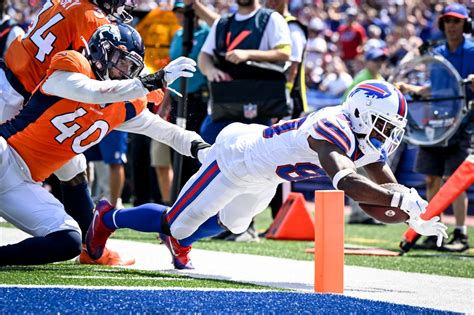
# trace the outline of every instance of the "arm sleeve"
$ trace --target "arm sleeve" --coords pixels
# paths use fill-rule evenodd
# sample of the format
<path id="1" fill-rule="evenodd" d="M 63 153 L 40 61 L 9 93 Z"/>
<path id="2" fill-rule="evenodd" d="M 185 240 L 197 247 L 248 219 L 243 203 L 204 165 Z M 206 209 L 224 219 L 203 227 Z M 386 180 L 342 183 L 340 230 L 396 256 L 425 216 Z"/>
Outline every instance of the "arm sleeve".
<path id="1" fill-rule="evenodd" d="M 304 48 L 306 45 L 306 38 L 303 31 L 300 26 L 299 26 L 295 24 L 289 24 L 289 28 L 291 37 L 291 52 L 290 61 L 295 62 L 301 63 L 302 61 L 303 54 Z"/>
<path id="2" fill-rule="evenodd" d="M 45 93 L 84 103 L 95 104 L 111 103 L 129 100 L 146 96 L 148 92 L 138 79 L 116 80 L 112 80 L 100 81 L 91 79 L 85 75 L 80 73 L 57 70 L 55 70 L 42 85 L 42 89 Z"/>
<path id="3" fill-rule="evenodd" d="M 159 115 L 154 115 L 146 108 L 142 113 L 120 125 L 116 130 L 141 134 L 145 135 L 159 142 L 161 142 L 169 146 L 182 155 L 191 156 L 191 142 L 195 140 L 204 141 L 197 133 L 183 129 L 162 119 Z"/>
<path id="4" fill-rule="evenodd" d="M 207 54 L 212 56 L 214 54 L 214 50 L 216 47 L 216 28 L 219 21 L 219 19 L 217 19 L 213 24 L 201 49 L 201 52 L 207 53 Z"/>
<path id="5" fill-rule="evenodd" d="M 260 50 L 266 50 L 279 49 L 287 47 L 289 53 L 291 48 L 291 43 L 290 32 L 289 27 L 283 16 L 276 12 L 273 12 L 271 15 L 264 32 L 260 46 Z"/>

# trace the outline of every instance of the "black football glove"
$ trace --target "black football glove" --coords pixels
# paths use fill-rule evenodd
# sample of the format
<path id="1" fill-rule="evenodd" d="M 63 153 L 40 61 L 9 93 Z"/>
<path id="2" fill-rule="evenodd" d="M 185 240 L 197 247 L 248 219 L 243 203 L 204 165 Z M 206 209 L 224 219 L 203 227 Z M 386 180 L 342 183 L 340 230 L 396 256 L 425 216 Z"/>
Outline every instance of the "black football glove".
<path id="1" fill-rule="evenodd" d="M 197 155 L 199 150 L 211 147 L 211 145 L 205 142 L 198 140 L 193 140 L 191 143 L 191 154 L 193 158 L 197 158 L 199 156 Z"/>
<path id="2" fill-rule="evenodd" d="M 138 78 L 146 89 L 149 91 L 152 91 L 166 87 L 166 81 L 164 80 L 165 72 L 162 68 L 161 70 L 151 74 L 138 76 Z"/>

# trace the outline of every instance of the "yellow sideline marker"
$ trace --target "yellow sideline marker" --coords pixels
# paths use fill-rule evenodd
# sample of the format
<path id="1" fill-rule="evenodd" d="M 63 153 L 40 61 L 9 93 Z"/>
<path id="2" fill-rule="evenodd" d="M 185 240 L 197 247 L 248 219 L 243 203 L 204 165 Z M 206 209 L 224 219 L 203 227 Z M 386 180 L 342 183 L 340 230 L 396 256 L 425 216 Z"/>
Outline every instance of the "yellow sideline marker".
<path id="1" fill-rule="evenodd" d="M 315 191 L 315 283 L 314 288 L 315 292 L 324 293 L 344 293 L 344 281 L 343 277 L 344 267 L 344 191 L 324 190 L 322 191 Z"/>

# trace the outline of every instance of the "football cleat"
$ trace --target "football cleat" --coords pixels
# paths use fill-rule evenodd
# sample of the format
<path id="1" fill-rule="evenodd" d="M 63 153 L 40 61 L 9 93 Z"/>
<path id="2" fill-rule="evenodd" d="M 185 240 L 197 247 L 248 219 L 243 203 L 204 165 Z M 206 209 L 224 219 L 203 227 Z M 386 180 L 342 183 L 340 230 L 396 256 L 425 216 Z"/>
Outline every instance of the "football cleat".
<path id="1" fill-rule="evenodd" d="M 170 252 L 172 256 L 172 262 L 175 268 L 180 270 L 185 269 L 195 269 L 188 255 L 193 247 L 191 246 L 185 247 L 180 245 L 178 241 L 173 237 L 160 233 L 159 236 Z"/>
<path id="2" fill-rule="evenodd" d="M 107 240 L 114 231 L 114 230 L 108 228 L 103 222 L 103 217 L 106 213 L 115 209 L 107 200 L 100 200 L 96 205 L 92 222 L 89 227 L 86 236 L 86 248 L 89 255 L 94 261 L 102 257 L 105 247 Z"/>
<path id="3" fill-rule="evenodd" d="M 85 245 L 83 245 L 83 249 L 77 261 L 81 264 L 101 265 L 116 266 L 127 266 L 132 265 L 136 262 L 134 258 L 125 259 L 121 257 L 117 252 L 105 248 L 101 257 L 95 260 L 91 258 L 86 249 Z"/>

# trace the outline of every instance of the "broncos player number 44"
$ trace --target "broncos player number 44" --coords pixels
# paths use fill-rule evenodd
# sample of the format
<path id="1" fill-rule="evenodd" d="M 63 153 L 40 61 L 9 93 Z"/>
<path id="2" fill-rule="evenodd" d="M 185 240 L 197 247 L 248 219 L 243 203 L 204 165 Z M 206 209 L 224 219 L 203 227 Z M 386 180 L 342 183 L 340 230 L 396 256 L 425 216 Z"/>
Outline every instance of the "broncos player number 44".
<path id="1" fill-rule="evenodd" d="M 77 131 L 81 129 L 80 124 L 73 122 L 76 118 L 84 116 L 88 112 L 82 108 L 78 108 L 75 112 L 63 114 L 55 117 L 50 121 L 61 133 L 55 137 L 56 141 L 63 143 L 67 139 L 75 136 L 71 147 L 74 152 L 78 154 L 85 151 L 94 145 L 100 142 L 107 133 L 109 129 L 109 126 L 105 120 L 97 120 L 86 130 L 76 135 Z M 82 144 L 87 139 L 96 133 L 97 130 L 99 134 L 95 141 L 88 142 L 84 145 Z"/>
<path id="2" fill-rule="evenodd" d="M 23 40 L 29 37 L 32 42 L 38 47 L 38 51 L 35 57 L 38 61 L 43 62 L 45 61 L 45 57 L 50 54 L 53 50 L 53 45 L 57 38 L 49 29 L 56 24 L 63 20 L 64 16 L 60 13 L 56 14 L 43 25 L 37 25 L 40 16 L 54 5 L 51 0 L 47 0 L 44 5 L 42 9 L 39 13 L 34 19 L 32 24 L 27 33 L 23 35 Z M 79 1 L 64 1 L 69 4 Z"/>

